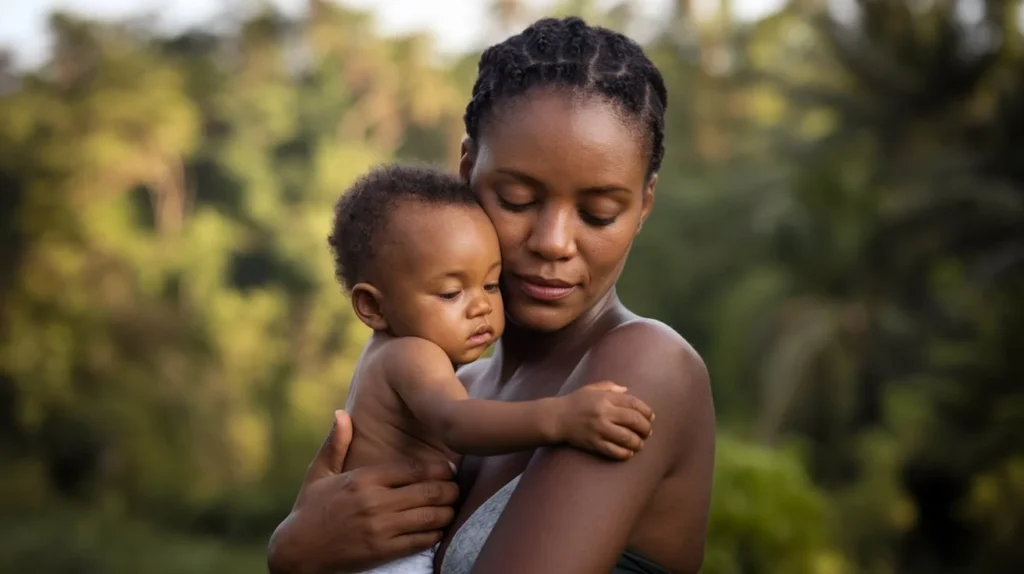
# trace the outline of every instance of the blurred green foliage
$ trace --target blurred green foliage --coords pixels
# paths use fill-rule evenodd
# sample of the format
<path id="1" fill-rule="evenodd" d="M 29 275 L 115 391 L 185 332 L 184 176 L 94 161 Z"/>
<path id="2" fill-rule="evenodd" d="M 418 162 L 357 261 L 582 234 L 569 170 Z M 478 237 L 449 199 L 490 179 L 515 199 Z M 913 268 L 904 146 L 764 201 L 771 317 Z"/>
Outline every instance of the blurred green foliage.
<path id="1" fill-rule="evenodd" d="M 792 1 L 780 13 L 756 22 L 734 22 L 725 3 L 698 16 L 681 0 L 668 18 L 644 29 L 648 51 L 664 72 L 670 95 L 667 147 L 654 213 L 637 241 L 619 291 L 635 310 L 665 320 L 691 340 L 708 360 L 721 425 L 706 574 L 955 574 L 1024 571 L 1024 365 L 1024 233 L 1024 58 L 1019 1 L 853 2 L 854 11 L 832 14 L 817 0 Z M 37 573 L 248 572 L 262 570 L 266 539 L 291 506 L 299 480 L 344 395 L 354 361 L 367 335 L 334 282 L 325 238 L 337 192 L 376 162 L 399 158 L 454 167 L 477 54 L 441 59 L 425 34 L 384 38 L 364 13 L 313 0 L 299 21 L 266 10 L 243 15 L 229 25 L 167 37 L 140 21 L 109 23 L 56 13 L 50 23 L 56 41 L 50 61 L 38 70 L 17 70 L 0 57 L 0 517 L 0 571 Z M 578 0 L 558 8 L 625 31 L 643 28 L 627 2 L 607 11 Z M 522 2 L 494 2 L 494 29 L 517 30 L 536 16 Z"/>

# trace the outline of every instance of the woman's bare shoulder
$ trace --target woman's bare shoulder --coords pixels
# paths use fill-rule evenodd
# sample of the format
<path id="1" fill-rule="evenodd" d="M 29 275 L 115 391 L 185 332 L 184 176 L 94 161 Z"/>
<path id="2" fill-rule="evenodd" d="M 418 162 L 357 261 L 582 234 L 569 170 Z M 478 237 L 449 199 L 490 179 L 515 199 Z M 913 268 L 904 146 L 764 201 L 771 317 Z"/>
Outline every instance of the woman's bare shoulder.
<path id="1" fill-rule="evenodd" d="M 702 414 L 701 418 L 709 418 L 712 425 L 714 418 L 709 376 L 704 362 L 697 351 L 674 329 L 662 322 L 634 315 L 610 329 L 597 340 L 586 355 L 581 373 L 587 380 L 582 384 L 608 379 L 627 387 L 631 393 L 646 401 L 657 410 L 692 415 Z"/>
<path id="2" fill-rule="evenodd" d="M 623 548 L 652 532 L 671 530 L 699 547 L 704 543 L 704 518 L 709 497 L 714 455 L 714 418 L 707 373 L 698 354 L 677 332 L 659 321 L 622 315 L 595 326 L 588 350 L 561 391 L 564 395 L 590 383 L 609 380 L 619 384 L 652 408 L 657 418 L 651 422 L 654 431 L 644 442 L 642 449 L 628 461 L 611 463 L 574 448 L 539 449 L 534 455 L 476 565 L 486 571 L 607 572 Z M 691 518 L 645 515 L 645 510 L 663 500 L 686 508 Z M 666 552 L 657 553 L 669 565 L 683 564 Z"/>
<path id="3" fill-rule="evenodd" d="M 633 315 L 607 331 L 596 341 L 589 353 L 615 357 L 616 362 L 626 362 L 638 367 L 653 368 L 679 373 L 683 371 L 693 374 L 704 373 L 703 378 L 706 378 L 706 369 L 703 361 L 698 352 L 673 328 L 658 320 Z"/>
<path id="4" fill-rule="evenodd" d="M 633 314 L 625 317 L 605 333 L 601 341 L 611 338 L 637 338 L 647 342 L 659 342 L 659 344 L 670 344 L 693 351 L 688 342 L 674 329 L 661 321 Z"/>

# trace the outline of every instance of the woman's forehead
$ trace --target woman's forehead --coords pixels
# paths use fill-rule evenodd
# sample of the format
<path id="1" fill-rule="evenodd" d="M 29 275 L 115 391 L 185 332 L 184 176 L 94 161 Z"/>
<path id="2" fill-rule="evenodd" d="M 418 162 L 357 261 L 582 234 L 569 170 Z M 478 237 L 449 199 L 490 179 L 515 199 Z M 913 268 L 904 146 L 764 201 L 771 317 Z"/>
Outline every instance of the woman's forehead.
<path id="1" fill-rule="evenodd" d="M 642 186 L 646 175 L 647 159 L 642 136 L 635 121 L 619 111 L 614 104 L 597 97 L 580 96 L 554 91 L 539 91 L 506 103 L 496 110 L 494 116 L 482 133 L 477 160 L 480 167 L 489 170 L 510 170 L 527 173 L 538 179 L 558 181 L 587 181 L 586 187 L 617 185 L 624 187 Z"/>

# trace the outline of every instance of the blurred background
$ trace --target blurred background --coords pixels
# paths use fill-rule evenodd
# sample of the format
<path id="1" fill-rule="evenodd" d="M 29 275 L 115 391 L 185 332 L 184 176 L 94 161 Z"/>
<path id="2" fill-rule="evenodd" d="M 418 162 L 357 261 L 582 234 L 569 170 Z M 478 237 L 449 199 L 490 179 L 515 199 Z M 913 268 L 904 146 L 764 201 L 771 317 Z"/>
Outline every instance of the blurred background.
<path id="1" fill-rule="evenodd" d="M 0 373 L 0 572 L 40 574 L 261 573 L 268 536 L 289 510 L 301 478 L 343 398 L 354 360 L 367 336 L 334 281 L 325 239 L 337 194 L 372 164 L 390 159 L 426 161 L 453 170 L 479 51 L 543 15 L 575 14 L 637 37 L 662 69 L 670 93 L 666 155 L 653 215 L 639 237 L 619 289 L 627 305 L 672 325 L 702 352 L 711 374 L 721 430 L 705 574 L 931 574 L 1024 572 L 1024 14 L 1020 0 L 784 0 L 332 2 L 25 0 L 0 7 Z"/>

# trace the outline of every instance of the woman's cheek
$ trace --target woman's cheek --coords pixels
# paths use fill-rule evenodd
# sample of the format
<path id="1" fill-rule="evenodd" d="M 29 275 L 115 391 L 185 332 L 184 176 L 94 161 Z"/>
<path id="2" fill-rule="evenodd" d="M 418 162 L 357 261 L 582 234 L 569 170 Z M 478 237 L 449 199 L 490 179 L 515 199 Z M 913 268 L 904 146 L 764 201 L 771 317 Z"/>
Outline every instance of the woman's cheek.
<path id="1" fill-rule="evenodd" d="M 522 214 L 516 214 L 510 218 L 511 214 L 499 214 L 492 219 L 498 238 L 501 255 L 503 260 L 507 259 L 513 252 L 516 247 L 522 243 L 529 226 Z"/>

